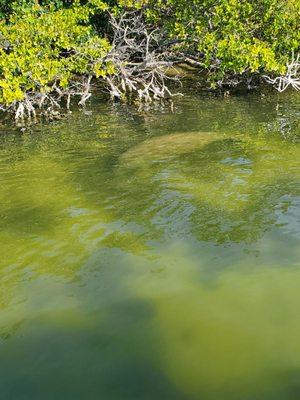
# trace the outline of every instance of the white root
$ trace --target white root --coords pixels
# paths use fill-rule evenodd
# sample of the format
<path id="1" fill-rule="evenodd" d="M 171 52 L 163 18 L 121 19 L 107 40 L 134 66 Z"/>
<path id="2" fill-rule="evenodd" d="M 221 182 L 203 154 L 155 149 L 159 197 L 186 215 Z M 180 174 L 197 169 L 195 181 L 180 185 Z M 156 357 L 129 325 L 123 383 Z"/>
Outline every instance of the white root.
<path id="1" fill-rule="evenodd" d="M 82 91 L 80 102 L 79 100 L 78 105 L 82 106 L 84 107 L 87 100 L 90 98 L 91 94 L 90 90 L 91 86 L 92 75 L 89 75 L 87 79 L 83 81 L 83 93 Z"/>
<path id="2" fill-rule="evenodd" d="M 288 87 L 292 86 L 291 87 L 296 90 L 300 90 L 300 52 L 296 57 L 292 54 L 292 60 L 287 65 L 287 70 L 285 75 L 276 77 L 273 79 L 268 76 L 263 76 L 267 82 L 275 86 L 275 88 L 280 92 L 281 92 L 285 91 Z"/>
<path id="3" fill-rule="evenodd" d="M 19 121 L 24 119 L 25 109 L 23 102 L 19 102 L 19 103 L 16 109 L 15 116 L 16 121 Z"/>
<path id="4" fill-rule="evenodd" d="M 71 97 L 75 96 L 80 97 L 78 104 L 83 107 L 91 95 L 91 85 L 92 75 L 88 76 L 73 82 L 68 89 L 62 89 L 56 81 L 47 93 L 27 93 L 24 99 L 14 103 L 9 107 L 2 107 L 2 111 L 13 111 L 15 115 L 15 120 L 18 122 L 22 122 L 26 120 L 36 119 L 37 114 L 36 109 L 38 108 L 43 111 L 40 113 L 50 117 L 56 116 L 61 108 L 61 101 L 64 97 L 66 100 L 67 109 L 70 109 Z"/>

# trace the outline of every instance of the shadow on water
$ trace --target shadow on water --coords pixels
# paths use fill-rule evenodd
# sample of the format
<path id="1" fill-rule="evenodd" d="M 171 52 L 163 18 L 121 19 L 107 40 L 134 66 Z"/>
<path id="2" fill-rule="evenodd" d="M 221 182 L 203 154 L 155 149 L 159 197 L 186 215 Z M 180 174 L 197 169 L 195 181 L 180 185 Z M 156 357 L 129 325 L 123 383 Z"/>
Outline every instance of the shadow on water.
<path id="1" fill-rule="evenodd" d="M 23 399 L 41 398 L 46 399 L 98 398 L 100 393 L 104 398 L 115 399 L 199 399 L 239 399 L 241 395 L 247 399 L 296 399 L 299 394 L 298 376 L 300 365 L 298 336 L 300 328 L 298 316 L 298 290 L 300 279 L 299 271 L 259 270 L 254 278 L 252 273 L 233 270 L 219 277 L 218 283 L 201 282 L 199 269 L 207 260 L 185 260 L 191 249 L 181 248 L 178 242 L 173 248 L 168 248 L 158 262 L 146 261 L 141 257 L 133 256 L 116 249 L 103 249 L 95 252 L 71 281 L 46 277 L 37 277 L 24 289 L 28 297 L 19 310 L 9 309 L 10 318 L 15 317 L 14 310 L 22 321 L 11 337 L 4 337 L 1 345 L 0 386 L 4 398 Z"/>
<path id="2" fill-rule="evenodd" d="M 2 344 L 0 370 L 2 378 L 0 385 L 2 396 L 7 399 L 72 399 L 76 398 L 95 399 L 99 398 L 112 399 L 152 399 L 156 398 L 175 399 L 183 399 L 157 362 L 156 335 L 152 320 L 154 310 L 149 302 L 137 299 L 122 285 L 122 274 L 110 271 L 113 275 L 114 281 L 94 272 L 96 282 L 88 281 L 89 289 L 80 287 L 86 284 L 84 277 L 77 277 L 81 282 L 71 288 L 60 286 L 60 299 L 64 304 L 53 304 L 47 300 L 47 305 L 43 304 L 43 295 L 39 293 L 41 304 L 38 310 L 34 307 L 23 315 L 25 320 L 14 336 Z M 51 279 L 45 279 L 41 286 L 49 293 L 49 288 L 56 289 Z M 75 297 L 74 304 L 62 295 L 61 290 L 71 291 L 70 295 Z M 109 291 L 104 287 L 109 284 Z"/>

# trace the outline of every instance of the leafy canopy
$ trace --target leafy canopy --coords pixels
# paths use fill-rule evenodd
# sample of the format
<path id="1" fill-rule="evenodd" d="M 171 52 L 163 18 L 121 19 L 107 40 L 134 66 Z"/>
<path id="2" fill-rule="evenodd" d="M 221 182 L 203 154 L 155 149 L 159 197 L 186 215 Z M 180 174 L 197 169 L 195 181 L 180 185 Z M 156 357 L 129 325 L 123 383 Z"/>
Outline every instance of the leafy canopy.
<path id="1" fill-rule="evenodd" d="M 114 66 L 104 61 L 105 57 L 111 47 L 109 40 L 109 31 L 104 13 L 107 9 L 122 12 L 129 9 L 139 9 L 153 29 L 158 27 L 165 41 L 174 41 L 173 50 L 174 55 L 193 54 L 208 73 L 207 78 L 213 88 L 218 81 L 223 82 L 233 76 L 245 78 L 250 76 L 266 74 L 274 76 L 283 75 L 286 71 L 286 64 L 293 54 L 300 52 L 300 0 L 118 0 L 17 0 L 13 3 L 9 0 L 0 0 L 0 105 L 10 105 L 23 100 L 27 93 L 50 93 L 55 85 L 66 90 L 77 76 L 91 75 L 101 77 L 115 72 Z"/>
<path id="2" fill-rule="evenodd" d="M 37 92 L 46 93 L 52 90 L 54 84 L 66 89 L 70 83 L 77 75 L 92 74 L 99 77 L 111 72 L 112 67 L 102 62 L 110 47 L 108 40 L 97 35 L 89 22 L 91 17 L 97 12 L 105 10 L 107 6 L 100 0 L 92 0 L 83 6 L 75 0 L 70 8 L 57 8 L 57 4 L 41 5 L 37 3 L 25 6 L 17 5 L 9 18 L 8 22 L 4 20 L 0 21 L 0 103 L 8 105 L 14 102 L 23 100 L 27 92 Z"/>
<path id="3" fill-rule="evenodd" d="M 183 40 L 177 47 L 178 51 L 186 50 L 200 53 L 203 67 L 209 70 L 211 79 L 221 79 L 227 74 L 238 74 L 269 73 L 277 75 L 284 74 L 286 70 L 286 64 L 292 54 L 300 51 L 300 0 L 294 0 L 190 0 L 121 0 L 122 6 L 142 8 L 151 22 L 164 28 L 170 38 L 175 38 Z"/>

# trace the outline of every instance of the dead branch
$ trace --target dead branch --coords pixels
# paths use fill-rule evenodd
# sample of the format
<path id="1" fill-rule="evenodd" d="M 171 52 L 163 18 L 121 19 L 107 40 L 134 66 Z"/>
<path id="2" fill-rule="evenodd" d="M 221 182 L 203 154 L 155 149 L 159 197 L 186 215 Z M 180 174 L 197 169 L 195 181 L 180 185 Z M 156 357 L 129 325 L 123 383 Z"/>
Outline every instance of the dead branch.
<path id="1" fill-rule="evenodd" d="M 165 82 L 171 80 L 178 80 L 178 77 L 167 77 L 166 70 L 173 65 L 172 56 L 166 47 L 160 45 L 163 41 L 159 30 L 148 27 L 141 14 L 135 11 L 131 11 L 125 13 L 117 19 L 111 14 L 110 21 L 113 32 L 112 48 L 105 61 L 112 63 L 117 71 L 114 75 L 106 76 L 105 79 L 108 85 L 108 89 L 112 97 L 121 99 L 132 95 L 144 102 L 172 97 L 173 95 Z"/>

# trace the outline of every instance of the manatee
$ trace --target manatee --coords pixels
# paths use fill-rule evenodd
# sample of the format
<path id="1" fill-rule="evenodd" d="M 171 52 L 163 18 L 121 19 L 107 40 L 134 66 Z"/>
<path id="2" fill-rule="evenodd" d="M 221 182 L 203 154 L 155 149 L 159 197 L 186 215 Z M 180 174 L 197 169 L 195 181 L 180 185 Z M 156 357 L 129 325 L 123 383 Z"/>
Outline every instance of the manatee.
<path id="1" fill-rule="evenodd" d="M 148 163 L 154 161 L 159 161 L 175 157 L 183 154 L 192 152 L 200 149 L 206 145 L 220 138 L 220 135 L 214 132 L 196 132 L 192 133 L 178 133 L 155 137 L 148 139 L 126 151 L 120 158 L 120 164 L 126 164 L 135 165 Z"/>

